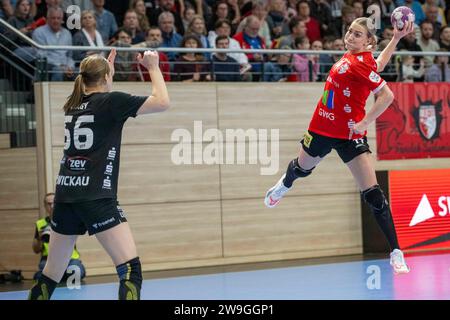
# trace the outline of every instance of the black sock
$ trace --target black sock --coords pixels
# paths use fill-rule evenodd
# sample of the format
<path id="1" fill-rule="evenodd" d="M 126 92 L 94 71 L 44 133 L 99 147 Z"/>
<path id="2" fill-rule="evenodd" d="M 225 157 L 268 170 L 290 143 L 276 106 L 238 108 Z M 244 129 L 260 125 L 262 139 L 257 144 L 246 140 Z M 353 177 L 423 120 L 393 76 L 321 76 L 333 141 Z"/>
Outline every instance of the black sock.
<path id="1" fill-rule="evenodd" d="M 382 210 L 373 209 L 374 215 L 378 224 L 385 236 L 388 241 L 391 248 L 391 251 L 395 249 L 400 249 L 397 237 L 389 206 L 385 206 Z"/>
<path id="2" fill-rule="evenodd" d="M 36 284 L 32 287 L 29 293 L 28 300 L 49 300 L 51 297 L 57 285 L 57 282 L 49 278 L 43 274 L 41 274 L 41 275 L 38 279 Z"/>
<path id="3" fill-rule="evenodd" d="M 142 282 L 142 274 L 140 261 L 138 256 L 125 263 L 116 266 L 117 273 L 119 277 L 120 281 L 119 292 L 119 300 L 140 300 L 140 293 Z"/>

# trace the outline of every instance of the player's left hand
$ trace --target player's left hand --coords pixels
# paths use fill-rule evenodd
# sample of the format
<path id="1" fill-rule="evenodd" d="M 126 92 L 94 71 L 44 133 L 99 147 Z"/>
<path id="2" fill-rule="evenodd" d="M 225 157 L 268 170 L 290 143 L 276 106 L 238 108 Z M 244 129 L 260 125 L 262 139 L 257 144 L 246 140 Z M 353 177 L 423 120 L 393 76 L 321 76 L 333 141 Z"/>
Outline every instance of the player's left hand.
<path id="1" fill-rule="evenodd" d="M 394 34 L 393 38 L 399 40 L 408 34 L 414 32 L 414 22 L 410 21 L 407 21 L 406 24 L 402 30 L 397 29 L 397 27 L 398 26 L 394 25 Z"/>
<path id="2" fill-rule="evenodd" d="M 363 120 L 362 121 L 355 124 L 353 128 L 354 135 L 355 134 L 364 134 L 367 130 L 368 129 L 368 125 L 367 121 Z"/>

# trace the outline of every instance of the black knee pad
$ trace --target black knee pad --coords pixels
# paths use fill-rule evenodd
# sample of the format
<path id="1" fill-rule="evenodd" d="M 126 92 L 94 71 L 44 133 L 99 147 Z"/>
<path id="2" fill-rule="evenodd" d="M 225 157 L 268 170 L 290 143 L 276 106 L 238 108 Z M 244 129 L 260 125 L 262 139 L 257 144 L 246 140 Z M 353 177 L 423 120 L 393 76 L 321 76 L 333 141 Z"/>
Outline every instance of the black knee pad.
<path id="1" fill-rule="evenodd" d="M 301 168 L 298 163 L 298 158 L 297 158 L 293 160 L 290 165 L 291 165 L 294 172 L 297 178 L 300 178 L 309 176 L 311 174 L 315 167 L 312 168 L 308 170 Z"/>
<path id="2" fill-rule="evenodd" d="M 362 195 L 364 200 L 374 211 L 374 213 L 382 213 L 384 212 L 386 208 L 388 208 L 389 204 L 384 194 L 379 185 L 376 185 L 364 191 L 363 190 Z"/>

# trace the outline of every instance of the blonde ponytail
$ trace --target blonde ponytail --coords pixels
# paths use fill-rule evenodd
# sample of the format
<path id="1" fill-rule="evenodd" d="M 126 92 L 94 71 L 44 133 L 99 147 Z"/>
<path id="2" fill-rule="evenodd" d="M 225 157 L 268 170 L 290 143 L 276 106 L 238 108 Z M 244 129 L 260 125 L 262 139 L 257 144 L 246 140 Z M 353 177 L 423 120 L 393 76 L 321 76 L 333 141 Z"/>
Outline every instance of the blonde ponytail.
<path id="1" fill-rule="evenodd" d="M 80 74 L 76 77 L 74 87 L 72 94 L 69 97 L 63 108 L 65 112 L 67 112 L 73 108 L 78 106 L 81 104 L 84 92 L 84 86 L 82 76 L 82 74 Z"/>

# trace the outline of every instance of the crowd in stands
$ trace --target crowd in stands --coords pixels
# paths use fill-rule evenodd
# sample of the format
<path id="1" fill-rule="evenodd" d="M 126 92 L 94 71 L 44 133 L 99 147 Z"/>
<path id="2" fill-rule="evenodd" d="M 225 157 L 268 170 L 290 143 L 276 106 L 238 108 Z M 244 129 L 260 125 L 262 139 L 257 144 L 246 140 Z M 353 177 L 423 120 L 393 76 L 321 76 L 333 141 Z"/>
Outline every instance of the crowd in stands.
<path id="1" fill-rule="evenodd" d="M 396 50 L 445 52 L 450 50 L 450 26 L 446 24 L 450 17 L 450 0 L 217 0 L 0 0 L 0 16 L 21 32 L 41 45 L 57 45 L 101 47 L 105 46 L 149 48 L 189 48 L 315 50 L 344 50 L 343 36 L 352 21 L 361 16 L 370 16 L 376 7 L 381 16 L 378 33 L 379 43 L 378 50 L 382 50 L 393 36 L 393 31 L 390 21 L 391 12 L 400 5 L 408 6 L 414 11 L 416 18 L 416 31 L 400 41 Z M 241 53 L 184 53 L 159 51 L 161 68 L 167 81 L 323 81 L 332 64 L 339 60 L 341 55 L 283 53 L 279 54 Z M 382 75 L 389 81 L 450 81 L 449 56 L 395 56 Z M 100 51 L 48 50 L 37 50 L 13 33 L 3 30 L 10 42 L 15 42 L 14 54 L 32 64 L 37 57 L 46 57 L 50 80 L 70 80 L 74 78 L 79 62 L 85 57 L 93 53 L 105 54 Z M 136 63 L 135 52 L 119 51 L 117 58 L 115 81 L 149 81 L 148 72 Z M 78 24 L 73 20 L 76 7 L 79 14 Z"/>

